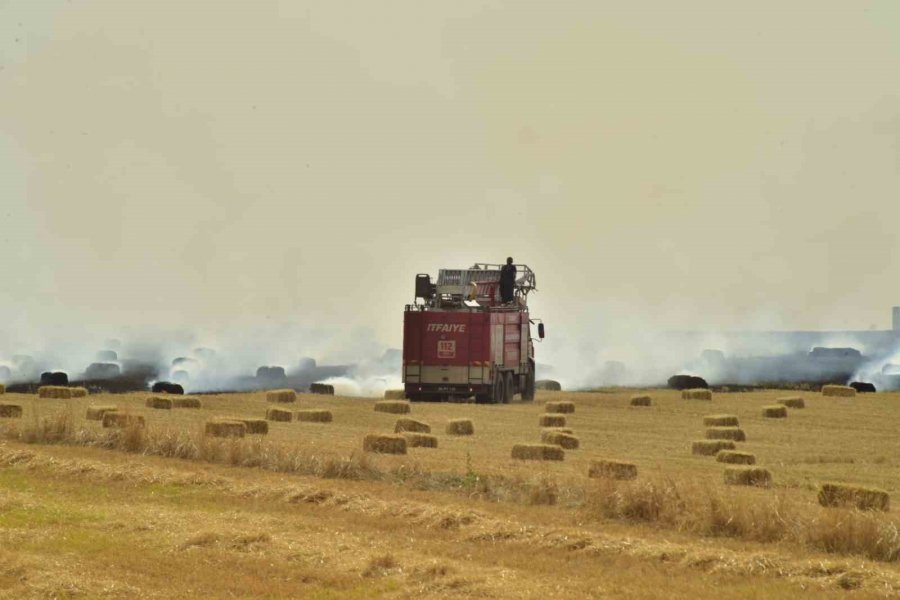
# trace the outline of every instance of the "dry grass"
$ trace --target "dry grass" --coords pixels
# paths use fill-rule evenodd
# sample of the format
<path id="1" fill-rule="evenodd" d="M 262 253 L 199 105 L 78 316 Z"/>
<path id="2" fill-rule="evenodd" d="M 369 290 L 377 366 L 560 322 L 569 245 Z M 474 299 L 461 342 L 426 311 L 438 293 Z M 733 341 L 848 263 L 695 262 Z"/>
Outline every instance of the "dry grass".
<path id="1" fill-rule="evenodd" d="M 751 453 L 732 450 L 720 450 L 716 455 L 717 462 L 732 464 L 752 465 L 756 464 L 756 459 L 755 455 Z"/>
<path id="2" fill-rule="evenodd" d="M 767 405 L 762 408 L 762 416 L 765 418 L 787 418 L 788 414 L 787 407 L 784 405 L 778 404 L 780 405 Z"/>
<path id="3" fill-rule="evenodd" d="M 447 423 L 446 432 L 448 435 L 459 436 L 467 436 L 474 435 L 474 425 L 471 419 L 452 419 Z"/>
<path id="4" fill-rule="evenodd" d="M 406 400 L 406 395 L 405 390 L 401 389 L 393 389 L 389 390 L 385 390 L 384 395 L 384 400 Z"/>
<path id="5" fill-rule="evenodd" d="M 573 450 L 579 448 L 579 439 L 572 434 L 550 429 L 542 431 L 541 441 L 546 444 L 556 445 L 568 450 Z"/>
<path id="6" fill-rule="evenodd" d="M 712 401 L 712 392 L 707 389 L 689 389 L 687 390 L 683 390 L 681 394 L 682 399 L 695 400 L 701 400 Z"/>
<path id="7" fill-rule="evenodd" d="M 560 447 L 555 445 L 543 444 L 517 444 L 512 447 L 511 455 L 513 459 L 522 460 L 557 461 L 562 461 L 565 457 L 565 451 Z"/>
<path id="8" fill-rule="evenodd" d="M 565 427 L 567 423 L 566 417 L 561 415 L 553 414 L 542 414 L 539 418 L 539 426 L 544 427 Z"/>
<path id="9" fill-rule="evenodd" d="M 431 433 L 431 427 L 427 423 L 409 418 L 401 418 L 396 421 L 394 429 L 394 433 L 411 432 L 424 433 L 428 434 Z"/>
<path id="10" fill-rule="evenodd" d="M 402 434 L 406 441 L 408 447 L 438 448 L 438 440 L 436 436 L 423 433 L 411 432 L 403 432 Z"/>
<path id="11" fill-rule="evenodd" d="M 23 413 L 23 408 L 20 404 L 4 403 L 0 403 L 0 418 L 21 418 Z"/>
<path id="12" fill-rule="evenodd" d="M 144 417 L 139 415 L 135 415 L 113 411 L 109 411 L 103 413 L 102 422 L 103 428 L 116 428 L 123 429 L 135 427 L 144 427 L 146 423 Z"/>
<path id="13" fill-rule="evenodd" d="M 297 420 L 301 422 L 329 423 L 333 421 L 333 415 L 331 411 L 322 409 L 305 409 L 297 412 Z"/>
<path id="14" fill-rule="evenodd" d="M 363 441 L 363 450 L 367 452 L 386 454 L 407 454 L 407 441 L 405 437 L 401 435 L 373 434 L 368 434 Z"/>
<path id="15" fill-rule="evenodd" d="M 758 467 L 744 466 L 726 467 L 724 473 L 724 482 L 729 485 L 739 485 L 761 487 L 770 487 L 772 480 L 771 473 L 766 469 Z"/>
<path id="16" fill-rule="evenodd" d="M 145 404 L 148 408 L 155 409 L 160 409 L 169 410 L 173 408 L 173 400 L 167 397 L 157 396 L 152 396 L 147 398 Z"/>
<path id="17" fill-rule="evenodd" d="M 266 393 L 266 401 L 270 403 L 292 403 L 297 401 L 297 394 L 294 390 L 288 389 L 281 389 L 279 390 L 271 390 Z"/>
<path id="18" fill-rule="evenodd" d="M 618 480 L 631 480 L 636 478 L 638 474 L 637 466 L 635 464 L 616 460 L 603 459 L 601 460 L 592 460 L 588 472 L 588 476 L 592 478 L 602 478 Z"/>
<path id="19" fill-rule="evenodd" d="M 217 437 L 242 438 L 247 434 L 247 426 L 245 422 L 236 420 L 217 418 L 206 423 L 204 432 L 208 436 Z"/>
<path id="20" fill-rule="evenodd" d="M 198 409 L 202 408 L 202 401 L 198 398 L 186 396 L 172 398 L 172 408 Z"/>
<path id="21" fill-rule="evenodd" d="M 890 504 L 890 495 L 884 490 L 840 483 L 822 483 L 818 495 L 819 505 L 830 507 L 851 507 L 861 510 L 873 510 L 888 511 Z"/>
<path id="22" fill-rule="evenodd" d="M 734 415 L 718 414 L 716 415 L 710 415 L 703 417 L 703 425 L 706 427 L 739 427 L 739 420 L 737 416 Z"/>
<path id="23" fill-rule="evenodd" d="M 118 407 L 115 405 L 96 405 L 87 407 L 85 419 L 93 421 L 102 421 L 104 413 L 117 411 Z"/>
<path id="24" fill-rule="evenodd" d="M 552 413 L 569 414 L 575 412 L 575 406 L 574 402 L 562 401 L 556 401 L 552 402 L 546 402 L 544 409 L 544 413 Z"/>
<path id="25" fill-rule="evenodd" d="M 716 440 L 696 440 L 692 442 L 692 455 L 715 456 L 722 450 L 733 450 L 736 448 L 734 441 L 730 440 L 714 439 Z"/>
<path id="26" fill-rule="evenodd" d="M 271 421 L 282 422 L 291 422 L 293 419 L 293 413 L 291 410 L 274 407 L 269 407 L 266 412 L 266 419 Z"/>
<path id="27" fill-rule="evenodd" d="M 630 398 L 630 406 L 641 407 L 648 407 L 652 405 L 652 398 L 647 395 L 637 395 Z"/>
<path id="28" fill-rule="evenodd" d="M 714 440 L 730 440 L 740 442 L 747 440 L 743 429 L 736 427 L 710 427 L 706 429 L 705 436 L 707 439 Z"/>
<path id="29" fill-rule="evenodd" d="M 834 385 L 826 385 L 822 387 L 822 395 L 826 397 L 854 397 L 857 395 L 857 391 L 853 388 L 848 386 Z"/>
<path id="30" fill-rule="evenodd" d="M 805 408 L 805 400 L 801 397 L 784 397 L 776 399 L 776 402 L 789 408 L 800 409 Z"/>
<path id="31" fill-rule="evenodd" d="M 404 401 L 384 400 L 386 401 L 379 401 L 374 403 L 374 408 L 375 412 L 381 412 L 395 414 L 406 414 L 410 412 L 410 402 Z"/>
<path id="32" fill-rule="evenodd" d="M 72 398 L 72 389 L 64 386 L 40 386 L 38 389 L 38 397 L 42 398 L 63 399 L 68 399 Z"/>

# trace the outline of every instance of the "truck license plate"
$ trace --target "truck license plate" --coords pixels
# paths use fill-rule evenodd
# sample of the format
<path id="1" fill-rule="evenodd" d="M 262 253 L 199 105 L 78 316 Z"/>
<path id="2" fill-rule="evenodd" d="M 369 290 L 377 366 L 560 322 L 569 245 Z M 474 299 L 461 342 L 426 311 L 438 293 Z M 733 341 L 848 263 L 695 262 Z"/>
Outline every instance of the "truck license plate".
<path id="1" fill-rule="evenodd" d="M 456 340 L 438 340 L 437 352 L 438 358 L 456 358 Z"/>

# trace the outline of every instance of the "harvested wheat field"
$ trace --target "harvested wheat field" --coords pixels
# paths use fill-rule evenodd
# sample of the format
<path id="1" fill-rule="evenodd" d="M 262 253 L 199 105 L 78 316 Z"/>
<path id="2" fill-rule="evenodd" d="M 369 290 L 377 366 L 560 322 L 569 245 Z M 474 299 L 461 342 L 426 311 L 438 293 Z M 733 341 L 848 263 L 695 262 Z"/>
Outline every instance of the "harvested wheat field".
<path id="1" fill-rule="evenodd" d="M 201 407 L 186 411 L 149 409 L 142 394 L 102 395 L 61 400 L 7 393 L 3 401 L 22 406 L 23 418 L 0 421 L 0 555 L 19 576 L 0 578 L 0 598 L 65 596 L 75 585 L 85 597 L 105 597 L 110 589 L 123 589 L 121 597 L 194 597 L 223 597 L 238 589 L 247 597 L 518 597 L 750 598 L 841 597 L 853 586 L 853 597 L 889 597 L 900 592 L 900 542 L 885 534 L 900 522 L 892 510 L 856 512 L 840 507 L 862 495 L 829 493 L 829 507 L 818 504 L 821 484 L 836 482 L 892 495 L 900 490 L 900 444 L 895 433 L 900 413 L 900 394 L 867 394 L 852 400 L 820 396 L 776 426 L 760 412 L 784 392 L 716 393 L 716 410 L 738 419 L 747 441 L 738 442 L 736 457 L 751 453 L 769 478 L 715 460 L 716 451 L 735 447 L 734 441 L 702 440 L 710 404 L 682 401 L 680 391 L 653 390 L 653 410 L 636 412 L 631 406 L 632 389 L 601 393 L 538 392 L 537 402 L 500 405 L 413 403 L 416 423 L 430 423 L 433 435 L 396 434 L 398 415 L 373 411 L 371 399 L 298 395 L 300 406 L 313 404 L 334 414 L 328 427 L 267 420 L 268 436 L 249 435 L 246 423 L 261 420 L 270 406 L 265 393 L 204 395 Z M 546 402 L 574 402 L 579 408 L 567 422 L 577 432 L 578 450 L 565 453 L 565 460 L 522 460 L 511 455 L 513 445 L 538 446 L 546 433 L 538 425 Z M 452 435 L 445 428 L 463 418 L 478 423 L 477 435 Z M 86 417 L 88 410 L 114 406 L 109 429 Z M 75 544 L 90 544 L 91 552 L 66 553 Z M 363 452 L 363 439 L 371 435 L 367 448 L 406 454 Z M 693 455 L 692 443 L 710 446 Z"/>

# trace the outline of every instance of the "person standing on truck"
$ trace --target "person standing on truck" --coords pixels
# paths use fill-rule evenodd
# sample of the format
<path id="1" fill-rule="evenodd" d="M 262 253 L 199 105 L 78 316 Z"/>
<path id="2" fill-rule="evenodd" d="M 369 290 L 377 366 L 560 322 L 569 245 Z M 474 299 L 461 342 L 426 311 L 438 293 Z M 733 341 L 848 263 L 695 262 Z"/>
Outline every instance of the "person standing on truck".
<path id="1" fill-rule="evenodd" d="M 506 263 L 500 270 L 500 287 L 501 301 L 504 305 L 514 302 L 514 290 L 517 271 L 512 257 L 508 257 Z"/>

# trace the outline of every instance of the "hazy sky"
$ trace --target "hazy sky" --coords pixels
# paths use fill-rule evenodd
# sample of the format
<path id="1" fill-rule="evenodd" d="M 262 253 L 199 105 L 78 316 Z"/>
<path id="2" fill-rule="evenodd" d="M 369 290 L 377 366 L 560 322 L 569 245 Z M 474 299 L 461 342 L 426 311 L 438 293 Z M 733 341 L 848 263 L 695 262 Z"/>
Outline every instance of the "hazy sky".
<path id="1" fill-rule="evenodd" d="M 595 336 L 609 327 L 699 328 L 887 328 L 892 304 L 900 304 L 900 7 L 897 2 L 689 2 L 365 2 L 0 0 L 0 312 L 9 324 L 229 328 L 259 320 L 370 328 L 384 344 L 399 346 L 403 306 L 412 296 L 414 274 L 512 256 L 536 269 L 540 290 L 532 306 L 553 334 Z"/>

